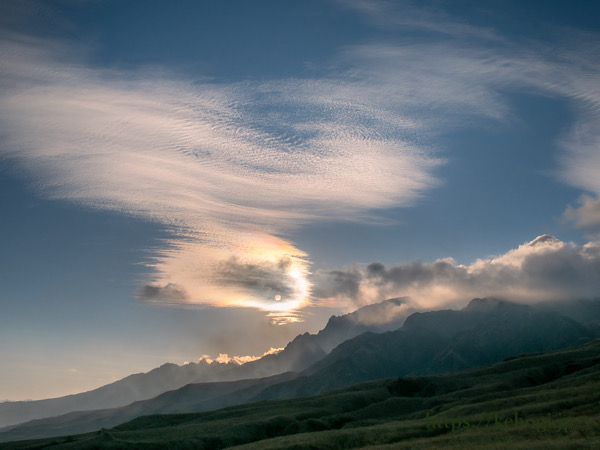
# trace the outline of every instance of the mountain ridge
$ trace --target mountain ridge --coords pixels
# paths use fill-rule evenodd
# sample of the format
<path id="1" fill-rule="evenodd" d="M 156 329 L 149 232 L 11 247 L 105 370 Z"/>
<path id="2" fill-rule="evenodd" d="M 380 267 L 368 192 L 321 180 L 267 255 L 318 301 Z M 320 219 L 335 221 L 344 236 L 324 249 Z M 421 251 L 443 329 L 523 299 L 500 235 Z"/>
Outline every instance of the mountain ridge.
<path id="1" fill-rule="evenodd" d="M 370 317 L 377 317 L 377 311 L 382 310 L 388 311 L 403 306 L 402 299 L 391 299 L 374 305 L 369 305 L 351 313 L 339 316 L 331 316 L 325 327 L 316 334 L 305 333 L 297 336 L 279 353 L 266 355 L 259 359 L 240 365 L 233 363 L 208 363 L 204 360 L 180 366 L 172 363 L 166 363 L 148 372 L 133 374 L 115 382 L 86 392 L 42 400 L 0 403 L 0 429 L 33 420 L 60 415 L 75 411 L 82 411 L 111 408 L 126 406 L 133 402 L 150 399 L 165 392 L 179 388 L 191 383 L 233 381 L 254 378 L 263 378 L 291 371 L 301 371 L 323 357 L 341 342 L 369 330 L 379 330 L 397 327 L 402 324 L 402 318 L 396 318 L 386 324 L 378 324 L 364 325 L 360 322 L 362 309 L 366 309 Z"/>
<path id="2" fill-rule="evenodd" d="M 132 418 L 132 410 L 136 414 L 176 413 L 199 412 L 240 403 L 305 397 L 356 383 L 394 376 L 409 376 L 451 372 L 501 361 L 509 357 L 525 353 L 549 351 L 578 344 L 598 336 L 594 331 L 556 312 L 508 302 L 483 299 L 458 311 L 445 310 L 411 314 L 400 329 L 379 334 L 367 332 L 343 342 L 325 357 L 299 373 L 286 375 L 288 379 L 271 378 L 251 381 L 252 386 L 232 383 L 219 395 L 208 398 L 206 393 L 212 388 L 208 385 L 191 384 L 177 390 L 168 392 L 158 397 L 111 411 L 91 411 L 81 415 L 74 414 L 18 425 L 9 432 L 0 433 L 0 441 L 24 436 L 43 437 L 56 430 L 67 430 L 71 433 L 87 431 L 113 425 L 121 418 L 125 420 Z M 194 397 L 181 403 L 177 398 Z M 439 326 L 445 321 L 446 327 Z"/>

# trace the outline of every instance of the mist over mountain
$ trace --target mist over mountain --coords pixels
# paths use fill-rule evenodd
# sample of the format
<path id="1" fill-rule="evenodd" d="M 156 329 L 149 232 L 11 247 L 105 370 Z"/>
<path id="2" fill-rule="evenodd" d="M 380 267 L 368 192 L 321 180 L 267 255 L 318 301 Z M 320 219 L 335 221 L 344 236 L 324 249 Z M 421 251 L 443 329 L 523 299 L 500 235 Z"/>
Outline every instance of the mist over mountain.
<path id="1" fill-rule="evenodd" d="M 547 308 L 560 313 L 587 326 L 600 330 L 600 298 L 596 298 L 594 299 L 577 299 L 568 301 L 556 302 L 551 302 L 544 305 Z"/>
<path id="2" fill-rule="evenodd" d="M 392 298 L 379 303 L 365 306 L 351 313 L 339 316 L 331 316 L 325 327 L 316 334 L 305 333 L 296 337 L 279 353 L 264 356 L 258 360 L 247 363 L 236 369 L 235 375 L 246 377 L 265 377 L 289 371 L 301 371 L 321 359 L 342 342 L 366 332 L 374 332 L 379 333 L 399 328 L 408 314 L 405 299 L 399 298 Z"/>
<path id="3" fill-rule="evenodd" d="M 518 354 L 546 352 L 584 343 L 600 335 L 597 331 L 557 312 L 543 307 L 516 304 L 496 299 L 474 299 L 462 310 L 445 310 L 411 314 L 400 329 L 379 334 L 369 331 L 343 342 L 327 355 L 299 373 L 289 373 L 260 379 L 212 383 L 191 384 L 179 389 L 167 392 L 149 400 L 135 402 L 125 407 L 82 412 L 74 412 L 61 416 L 29 422 L 13 427 L 0 434 L 1 441 L 31 437 L 42 437 L 91 431 L 104 427 L 109 427 L 142 415 L 154 414 L 200 412 L 252 401 L 295 398 L 308 396 L 356 383 L 395 376 L 422 375 L 452 372 L 493 363 Z M 316 335 L 300 335 L 286 347 L 290 354 L 314 356 L 317 341 L 341 335 L 341 330 L 360 329 L 365 325 L 356 325 L 356 315 L 347 315 L 331 318 L 326 328 Z M 397 298 L 391 303 L 402 304 Z"/>
<path id="4" fill-rule="evenodd" d="M 267 388 L 259 398 L 289 398 L 316 394 L 335 388 L 359 382 L 394 376 L 422 375 L 458 371 L 499 361 L 507 357 L 532 352 L 546 352 L 586 342 L 599 335 L 597 331 L 557 312 L 540 307 L 516 304 L 496 299 L 474 299 L 463 310 L 445 310 L 411 314 L 400 329 L 380 334 L 368 332 L 342 343 L 328 355 L 301 373 L 299 378 Z"/>
<path id="5" fill-rule="evenodd" d="M 204 360 L 180 366 L 175 364 L 168 363 L 149 372 L 131 375 L 123 379 L 91 391 L 58 398 L 35 401 L 15 402 L 0 403 L 0 428 L 36 419 L 64 414 L 69 412 L 121 407 L 136 401 L 146 400 L 168 391 L 179 388 L 191 383 L 235 381 L 253 378 L 268 377 L 290 371 L 301 371 L 322 358 L 340 343 L 367 331 L 379 332 L 397 328 L 402 324 L 404 316 L 399 313 L 405 305 L 402 299 L 391 299 L 380 303 L 366 306 L 346 315 L 331 317 L 325 328 L 315 335 L 307 333 L 298 336 L 286 346 L 284 350 L 276 354 L 269 354 L 257 360 L 240 365 L 233 363 L 208 363 Z"/>

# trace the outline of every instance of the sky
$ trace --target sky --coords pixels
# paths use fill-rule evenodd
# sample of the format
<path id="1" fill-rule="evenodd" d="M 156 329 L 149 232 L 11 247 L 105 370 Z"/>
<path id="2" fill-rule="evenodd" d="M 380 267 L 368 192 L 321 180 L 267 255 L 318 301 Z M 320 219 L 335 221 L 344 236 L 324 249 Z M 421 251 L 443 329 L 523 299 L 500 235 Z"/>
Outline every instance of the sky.
<path id="1" fill-rule="evenodd" d="M 254 357 L 284 346 L 298 334 L 321 330 L 329 318 L 392 297 L 407 296 L 410 311 L 461 307 L 474 297 L 495 296 L 526 303 L 600 297 L 600 5 L 594 1 L 368 1 L 364 0 L 230 1 L 4 0 L 0 8 L 0 400 L 42 399 L 80 392 L 171 362 L 180 364 L 207 356 Z"/>

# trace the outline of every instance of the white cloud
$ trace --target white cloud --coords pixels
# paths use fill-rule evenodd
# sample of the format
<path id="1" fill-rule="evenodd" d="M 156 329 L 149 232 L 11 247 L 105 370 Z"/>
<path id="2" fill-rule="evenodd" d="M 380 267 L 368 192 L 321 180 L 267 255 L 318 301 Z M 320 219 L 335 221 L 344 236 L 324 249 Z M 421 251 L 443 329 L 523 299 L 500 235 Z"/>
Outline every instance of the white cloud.
<path id="1" fill-rule="evenodd" d="M 566 124 L 555 149 L 548 149 L 548 156 L 557 162 L 556 178 L 567 184 L 598 196 L 600 192 L 600 92 L 600 34 L 556 27 L 556 41 L 551 44 L 530 39 L 514 42 L 503 37 L 493 30 L 469 25 L 447 15 L 441 8 L 413 7 L 410 3 L 370 2 L 342 2 L 366 13 L 382 28 L 394 26 L 398 29 L 427 31 L 429 37 L 425 39 L 407 39 L 408 43 L 387 42 L 348 47 L 344 59 L 356 64 L 351 74 L 364 81 L 370 96 L 388 105 L 401 99 L 404 114 L 423 125 L 430 135 L 436 127 L 441 131 L 469 126 L 482 119 L 527 121 L 512 116 L 507 100 L 506 92 L 521 92 L 566 100 L 572 113 L 572 123 Z M 588 204 L 577 225 L 595 234 L 595 223 L 600 222 L 600 214 L 592 212 Z M 572 207 L 567 214 L 574 218 Z M 591 219 L 592 228 L 585 227 Z"/>
<path id="2" fill-rule="evenodd" d="M 577 207 L 568 206 L 565 212 L 565 218 L 574 222 L 576 227 L 587 231 L 592 236 L 597 238 L 600 237 L 600 198 L 583 194 L 579 199 L 579 206 Z"/>
<path id="3" fill-rule="evenodd" d="M 257 360 L 265 356 L 279 353 L 281 351 L 285 348 L 276 348 L 272 347 L 260 356 L 230 356 L 225 353 L 220 353 L 216 358 L 212 358 L 208 355 L 204 355 L 199 359 L 205 361 L 209 364 L 215 362 L 219 364 L 236 364 L 241 365 L 253 361 Z"/>
<path id="4" fill-rule="evenodd" d="M 411 1 L 370 0 L 336 0 L 336 3 L 359 12 L 380 28 L 397 30 L 413 30 L 425 31 L 446 37 L 461 38 L 467 37 L 482 40 L 503 41 L 502 37 L 491 28 L 475 26 L 459 20 L 455 17 L 451 17 L 442 9 L 443 5 L 438 2 L 426 3 L 428 2 L 419 2 L 418 8 Z"/>
<path id="5" fill-rule="evenodd" d="M 477 297 L 498 297 L 520 302 L 532 302 L 597 297 L 600 293 L 600 243 L 592 242 L 582 246 L 571 243 L 565 243 L 551 236 L 543 235 L 502 255 L 478 260 L 469 265 L 457 264 L 452 258 L 440 259 L 432 263 L 411 261 L 388 267 L 380 263 L 372 263 L 363 267 L 356 265 L 346 270 L 330 271 L 318 271 L 314 278 L 316 296 L 353 308 L 357 305 L 377 303 L 387 298 L 405 296 L 411 299 L 407 304 L 415 309 L 434 309 L 463 306 L 471 299 Z"/>
<path id="6" fill-rule="evenodd" d="M 552 46 L 542 42 L 526 41 L 519 45 L 498 39 L 482 42 L 472 41 L 474 30 L 465 31 L 458 27 L 452 38 L 400 45 L 387 43 L 378 43 L 347 48 L 343 60 L 357 65 L 352 70 L 353 76 L 362 81 L 369 96 L 390 109 L 394 103 L 401 105 L 402 115 L 411 118 L 425 130 L 431 139 L 435 133 L 472 126 L 475 122 L 485 120 L 522 121 L 512 115 L 507 99 L 506 92 L 520 92 L 566 100 L 572 112 L 572 123 L 566 125 L 555 147 L 548 149 L 548 159 L 556 161 L 555 177 L 566 184 L 600 196 L 600 115 L 600 35 L 569 30 L 556 30 L 561 33 L 560 43 Z M 567 215 L 576 221 L 579 227 L 596 235 L 600 214 L 587 200 L 582 211 L 569 208 Z"/>

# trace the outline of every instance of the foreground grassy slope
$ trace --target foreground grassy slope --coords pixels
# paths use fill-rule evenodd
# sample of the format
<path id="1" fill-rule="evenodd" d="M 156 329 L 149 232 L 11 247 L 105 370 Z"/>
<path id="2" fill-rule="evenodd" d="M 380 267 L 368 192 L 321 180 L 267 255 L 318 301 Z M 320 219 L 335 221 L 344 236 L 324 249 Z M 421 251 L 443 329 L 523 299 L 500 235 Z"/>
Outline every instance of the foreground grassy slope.
<path id="1" fill-rule="evenodd" d="M 523 356 L 482 368 L 445 375 L 378 380 L 333 391 L 317 396 L 295 400 L 258 402 L 205 413 L 145 416 L 108 430 L 61 438 L 7 443 L 0 446 L 7 449 L 62 448 L 224 448 L 228 447 L 265 449 L 272 448 L 350 448 L 361 447 L 384 448 L 422 448 L 427 447 L 462 448 L 600 448 L 600 339 L 585 345 L 549 354 Z"/>

